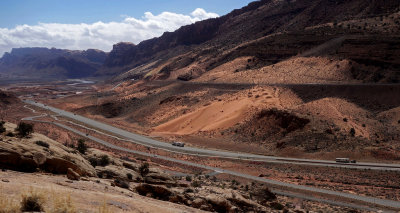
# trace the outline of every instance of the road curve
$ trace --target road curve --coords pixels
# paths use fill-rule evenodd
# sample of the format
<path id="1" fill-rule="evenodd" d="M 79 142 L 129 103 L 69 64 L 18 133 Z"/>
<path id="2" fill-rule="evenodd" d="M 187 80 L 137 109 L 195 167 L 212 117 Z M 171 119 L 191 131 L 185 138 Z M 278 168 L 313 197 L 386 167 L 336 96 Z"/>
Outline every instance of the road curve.
<path id="1" fill-rule="evenodd" d="M 69 112 L 36 102 L 29 100 L 24 100 L 25 103 L 49 110 L 60 115 L 80 122 L 93 127 L 119 136 L 125 139 L 129 142 L 173 152 L 195 155 L 206 156 L 212 156 L 224 158 L 258 161 L 274 163 L 283 163 L 304 165 L 323 166 L 338 167 L 358 169 L 388 170 L 400 171 L 400 165 L 398 164 L 365 163 L 349 164 L 340 164 L 333 161 L 306 159 L 280 157 L 259 155 L 253 154 L 233 152 L 218 150 L 213 150 L 191 147 L 180 147 L 172 146 L 171 144 L 159 141 L 136 134 L 126 131 L 104 123 L 100 122 Z"/>
<path id="2" fill-rule="evenodd" d="M 208 166 L 196 163 L 190 162 L 168 157 L 129 149 L 122 147 L 117 146 L 95 137 L 91 136 L 65 125 L 58 123 L 53 123 L 60 127 L 68 130 L 83 137 L 85 137 L 102 145 L 108 147 L 112 149 L 130 153 L 143 156 L 156 158 L 168 161 L 203 169 L 212 170 L 218 173 L 223 173 L 252 180 L 262 182 L 271 185 L 281 187 L 285 187 L 294 189 L 298 190 L 309 191 L 323 194 L 328 195 L 336 196 L 359 201 L 376 205 L 399 209 L 400 211 L 400 202 L 395 201 L 362 196 L 328 190 L 298 185 L 277 181 L 254 176 L 249 175 L 229 170 L 213 167 Z"/>
<path id="3" fill-rule="evenodd" d="M 142 156 L 156 158 L 168 161 L 203 169 L 216 171 L 214 173 L 223 173 L 265 183 L 277 187 L 283 187 L 291 189 L 305 191 L 344 198 L 352 200 L 360 201 L 364 203 L 400 210 L 400 202 L 396 201 L 363 196 L 346 193 L 323 189 L 287 183 L 263 178 L 228 170 L 204 165 L 200 164 L 159 155 L 142 152 L 114 145 L 103 140 L 92 136 L 80 131 L 60 123 L 54 122 L 35 120 L 33 119 L 39 116 L 35 116 L 22 119 L 43 123 L 52 124 L 72 132 L 83 137 L 87 138 L 104 146 L 112 149 Z M 344 206 L 366 210 L 371 210 L 375 211 L 377 209 L 360 205 L 329 200 L 325 199 L 315 198 L 307 194 L 303 195 L 294 193 L 286 192 L 279 190 L 275 190 L 277 194 L 294 197 L 300 197 L 300 198 L 323 202 L 335 205 Z"/>

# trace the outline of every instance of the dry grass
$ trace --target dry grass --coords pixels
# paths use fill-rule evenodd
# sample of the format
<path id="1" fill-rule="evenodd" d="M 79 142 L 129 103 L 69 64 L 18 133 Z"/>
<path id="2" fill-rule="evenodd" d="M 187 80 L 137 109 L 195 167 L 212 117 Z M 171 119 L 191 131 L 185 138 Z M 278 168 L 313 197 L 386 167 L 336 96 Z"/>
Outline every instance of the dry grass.
<path id="1" fill-rule="evenodd" d="M 0 213 L 15 213 L 20 212 L 20 206 L 19 202 L 11 197 L 6 195 L 6 193 L 4 193 L 2 188 L 0 186 Z"/>
<path id="2" fill-rule="evenodd" d="M 111 213 L 111 212 L 107 204 L 106 198 L 104 198 L 102 205 L 99 207 L 98 212 L 101 213 Z"/>
<path id="3" fill-rule="evenodd" d="M 77 212 L 75 207 L 72 201 L 71 196 L 68 192 L 68 194 L 64 193 L 56 193 L 53 189 L 51 192 L 51 196 L 49 200 L 51 200 L 52 205 L 50 205 L 48 211 L 45 212 L 58 213 L 73 213 Z"/>
<path id="4" fill-rule="evenodd" d="M 28 211 L 37 211 L 53 213 L 76 213 L 77 211 L 69 193 L 60 192 L 56 192 L 53 190 L 40 190 L 31 188 L 21 193 L 21 197 L 7 196 L 5 192 L 0 188 L 0 213 L 16 213 Z M 110 212 L 108 211 L 99 211 L 100 212 Z"/>

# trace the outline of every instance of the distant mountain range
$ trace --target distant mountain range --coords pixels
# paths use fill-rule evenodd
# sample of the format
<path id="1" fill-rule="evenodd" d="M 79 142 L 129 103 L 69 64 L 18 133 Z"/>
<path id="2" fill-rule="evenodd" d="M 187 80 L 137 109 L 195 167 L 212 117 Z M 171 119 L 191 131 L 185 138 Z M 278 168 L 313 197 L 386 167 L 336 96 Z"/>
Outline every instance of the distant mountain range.
<path id="1" fill-rule="evenodd" d="M 5 53 L 3 57 L 0 60 L 0 74 L 8 77 L 19 78 L 31 78 L 35 79 L 40 78 L 52 79 L 53 78 L 57 79 L 68 78 L 78 78 L 94 76 L 95 74 L 102 65 L 107 57 L 107 53 L 99 50 L 90 49 L 85 51 L 75 51 L 58 49 L 52 48 L 53 49 L 43 48 L 15 48 L 9 53 Z"/>
<path id="2" fill-rule="evenodd" d="M 201 21 L 194 24 L 182 27 L 174 32 L 166 32 L 160 37 L 144 41 L 136 45 L 131 43 L 123 42 L 114 45 L 112 51 L 108 54 L 97 50 L 77 51 L 37 48 L 28 48 L 14 49 L 0 60 L 0 75 L 5 73 L 20 77 L 28 73 L 35 76 L 60 77 L 111 76 L 115 80 L 135 78 L 192 80 L 217 67 L 242 57 L 251 57 L 246 65 L 247 69 L 257 69 L 277 63 L 295 56 L 321 56 L 341 60 L 346 59 L 352 63 L 349 71 L 354 79 L 369 82 L 400 82 L 400 30 L 399 15 L 400 1 L 396 0 L 261 0 L 253 2 L 222 17 Z"/>

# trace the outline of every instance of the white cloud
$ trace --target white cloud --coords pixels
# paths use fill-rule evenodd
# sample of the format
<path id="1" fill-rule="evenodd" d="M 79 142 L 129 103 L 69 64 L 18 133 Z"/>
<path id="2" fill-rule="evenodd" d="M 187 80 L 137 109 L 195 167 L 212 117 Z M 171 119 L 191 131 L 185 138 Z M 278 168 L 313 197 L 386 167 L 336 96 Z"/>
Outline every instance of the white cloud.
<path id="1" fill-rule="evenodd" d="M 164 12 L 158 15 L 154 15 L 147 11 L 142 18 L 138 19 L 133 17 L 125 16 L 121 22 L 111 22 L 105 23 L 100 21 L 95 23 L 89 24 L 84 23 L 78 24 L 42 23 L 35 25 L 19 25 L 12 29 L 4 28 L 0 28 L 0 56 L 5 52 L 18 47 L 51 47 L 75 50 L 82 50 L 91 48 L 100 49 L 106 51 L 110 51 L 113 44 L 123 41 L 128 41 L 137 44 L 141 41 L 155 37 L 161 36 L 163 32 L 169 31 L 173 31 L 184 25 L 188 25 L 201 20 L 218 17 L 218 14 L 206 12 L 204 9 L 198 8 L 189 15 L 180 14 L 169 12 Z"/>

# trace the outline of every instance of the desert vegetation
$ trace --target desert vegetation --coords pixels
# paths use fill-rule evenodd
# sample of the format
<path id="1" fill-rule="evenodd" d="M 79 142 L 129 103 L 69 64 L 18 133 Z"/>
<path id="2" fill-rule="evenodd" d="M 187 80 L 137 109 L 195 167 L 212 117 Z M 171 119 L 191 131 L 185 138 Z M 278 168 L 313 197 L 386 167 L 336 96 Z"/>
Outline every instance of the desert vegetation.
<path id="1" fill-rule="evenodd" d="M 54 213 L 58 212 L 73 213 L 78 212 L 71 198 L 70 194 L 66 194 L 58 192 L 47 190 L 29 188 L 24 191 L 19 197 L 9 196 L 2 196 L 0 199 L 1 208 L 0 212 L 5 213 L 33 212 L 50 212 Z"/>
<path id="2" fill-rule="evenodd" d="M 5 122 L 4 121 L 0 121 L 0 134 L 1 134 L 5 132 L 6 132 L 6 130 L 4 126 Z"/>
<path id="3" fill-rule="evenodd" d="M 20 122 L 15 130 L 17 132 L 18 136 L 23 137 L 28 137 L 32 132 L 33 134 L 34 128 L 33 130 L 34 125 L 29 123 L 21 122 Z"/>
<path id="4" fill-rule="evenodd" d="M 87 146 L 84 139 L 79 139 L 78 142 L 77 149 L 81 154 L 85 154 L 87 150 Z"/>

